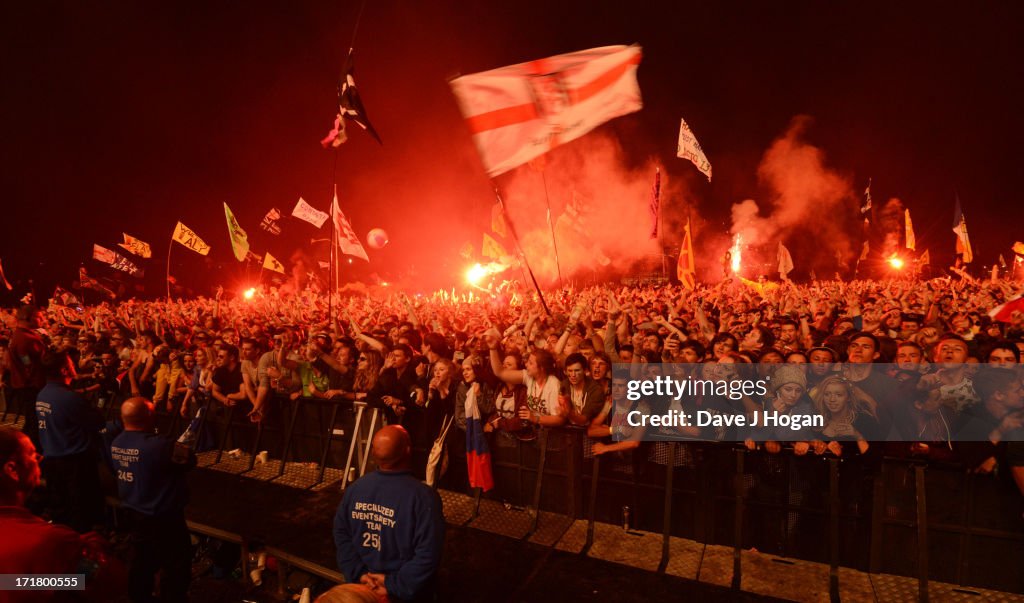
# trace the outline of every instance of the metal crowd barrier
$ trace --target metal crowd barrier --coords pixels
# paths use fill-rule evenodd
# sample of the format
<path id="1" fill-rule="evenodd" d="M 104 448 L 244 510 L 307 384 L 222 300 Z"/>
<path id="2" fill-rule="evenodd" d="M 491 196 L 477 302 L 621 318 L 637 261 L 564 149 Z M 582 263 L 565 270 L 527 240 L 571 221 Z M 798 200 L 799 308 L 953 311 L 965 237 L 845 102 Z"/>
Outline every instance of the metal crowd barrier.
<path id="1" fill-rule="evenodd" d="M 670 559 L 670 537 L 733 547 L 733 586 L 738 589 L 742 579 L 741 551 L 753 547 L 762 552 L 829 564 L 830 598 L 839 599 L 839 566 L 918 578 L 918 599 L 928 600 L 928 579 L 1024 594 L 1024 577 L 1015 569 L 1024 566 L 1024 532 L 1021 520 L 1024 496 L 1000 489 L 995 477 L 976 475 L 957 465 L 875 456 L 843 458 L 752 452 L 736 445 L 705 442 L 650 442 L 627 454 L 592 456 L 583 428 L 540 429 L 537 439 L 525 442 L 494 433 L 491 445 L 495 490 L 487 496 L 532 513 L 528 538 L 537 531 L 541 510 L 588 521 L 584 554 L 593 543 L 596 521 L 663 534 L 659 571 L 664 571 Z M 279 424 L 255 427 L 254 455 L 265 432 L 279 429 L 283 442 L 277 458 L 293 462 L 308 459 L 318 462 L 321 482 L 327 466 L 343 469 L 342 488 L 368 468 L 368 441 L 383 421 L 378 411 L 357 403 L 341 443 L 335 434 L 340 409 L 348 402 L 314 399 L 276 400 L 283 412 Z M 219 428 L 219 448 L 224 448 L 230 428 L 240 422 L 229 409 Z M 477 513 L 481 494 L 453 478 L 441 481 L 441 487 L 473 494 Z M 298 437 L 317 442 L 315 450 L 296 455 L 294 443 Z M 454 446 L 450 461 L 454 467 L 465 463 L 461 446 Z M 343 443 L 332 461 L 331 445 Z M 454 428 L 448 438 L 460 438 L 463 432 Z M 318 422 L 303 416 L 316 411 Z M 619 509 L 629 507 L 625 521 Z"/>

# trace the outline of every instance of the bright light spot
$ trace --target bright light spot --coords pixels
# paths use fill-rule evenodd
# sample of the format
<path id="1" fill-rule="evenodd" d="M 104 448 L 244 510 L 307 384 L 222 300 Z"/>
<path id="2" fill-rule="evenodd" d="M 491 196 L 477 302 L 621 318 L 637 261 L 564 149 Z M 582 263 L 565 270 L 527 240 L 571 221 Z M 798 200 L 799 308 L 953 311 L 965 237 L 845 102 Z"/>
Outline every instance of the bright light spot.
<path id="1" fill-rule="evenodd" d="M 350 258 L 347 259 L 348 264 L 352 264 L 353 262 L 354 261 Z"/>
<path id="2" fill-rule="evenodd" d="M 887 260 L 890 265 L 893 269 L 899 270 L 904 267 L 904 262 L 901 258 L 893 257 Z"/>
<path id="3" fill-rule="evenodd" d="M 465 278 L 470 285 L 478 285 L 490 272 L 480 264 L 478 263 L 466 270 Z"/>
<path id="4" fill-rule="evenodd" d="M 389 286 L 389 283 L 387 282 L 383 282 L 382 280 L 381 285 L 381 286 L 385 287 Z"/>
<path id="5" fill-rule="evenodd" d="M 250 300 L 254 298 L 256 292 L 256 288 L 249 288 L 243 292 L 243 295 L 246 300 Z"/>
<path id="6" fill-rule="evenodd" d="M 735 234 L 733 245 L 730 250 L 731 254 L 731 268 L 734 273 L 738 273 L 741 267 L 742 239 L 741 235 Z"/>

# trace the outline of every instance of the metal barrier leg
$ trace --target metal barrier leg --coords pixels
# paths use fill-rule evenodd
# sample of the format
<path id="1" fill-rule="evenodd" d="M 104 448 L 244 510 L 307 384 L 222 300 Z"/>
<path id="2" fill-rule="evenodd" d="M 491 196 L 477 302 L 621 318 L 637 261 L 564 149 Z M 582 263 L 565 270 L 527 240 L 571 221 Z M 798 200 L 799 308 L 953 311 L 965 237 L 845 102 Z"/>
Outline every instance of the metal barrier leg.
<path id="1" fill-rule="evenodd" d="M 875 476 L 873 481 L 871 531 L 869 562 L 869 573 L 876 574 L 881 571 L 883 524 L 886 506 L 885 501 L 886 494 L 885 489 L 885 474 L 884 465 Z"/>
<path id="2" fill-rule="evenodd" d="M 533 516 L 530 528 L 523 539 L 527 539 L 537 530 L 539 519 L 539 508 L 542 489 L 543 476 L 546 460 L 547 445 L 549 434 L 549 430 L 541 428 L 538 440 L 540 451 L 533 498 L 532 505 Z"/>
<path id="3" fill-rule="evenodd" d="M 289 422 L 289 427 L 285 438 L 285 442 L 281 458 L 278 475 L 272 479 L 277 479 L 284 474 L 286 467 L 287 457 L 290 451 L 295 425 L 297 418 L 300 413 L 303 399 L 300 397 L 295 400 L 295 404 L 293 408 L 293 413 Z"/>
<path id="4" fill-rule="evenodd" d="M 373 408 L 367 434 L 365 440 L 361 440 L 361 446 L 356 450 L 359 454 L 360 464 L 358 475 L 360 477 L 365 474 L 368 461 L 370 456 L 371 442 L 377 428 L 378 421 L 382 419 L 379 408 Z"/>
<path id="5" fill-rule="evenodd" d="M 224 447 L 226 443 L 230 430 L 234 414 L 235 406 L 228 407 L 229 408 L 227 417 L 218 442 L 218 448 L 216 457 L 213 464 L 217 464 L 221 462 Z"/>
<path id="6" fill-rule="evenodd" d="M 925 468 L 922 464 L 914 466 L 915 477 L 916 514 L 918 549 L 918 598 L 921 603 L 927 603 L 929 599 L 928 580 L 928 567 L 929 563 L 928 556 L 927 515 L 925 481 Z"/>
<path id="7" fill-rule="evenodd" d="M 829 553 L 830 557 L 829 580 L 829 589 L 830 601 L 838 603 L 840 598 L 838 568 L 839 564 L 839 520 L 840 502 L 838 472 L 839 458 L 829 458 L 829 480 L 830 484 L 829 507 Z"/>
<path id="8" fill-rule="evenodd" d="M 736 452 L 736 473 L 734 479 L 734 484 L 736 500 L 735 505 L 734 530 L 733 573 L 731 587 L 737 590 L 741 589 L 742 576 L 741 572 L 742 530 L 745 511 L 745 495 L 743 478 L 745 451 L 739 448 Z"/>
<path id="9" fill-rule="evenodd" d="M 193 450 L 194 452 L 199 449 L 199 445 L 203 440 L 203 434 L 206 433 L 206 426 L 208 417 L 210 417 L 210 403 L 213 398 L 207 396 L 206 400 L 203 403 L 203 413 L 199 418 L 199 425 L 196 429 L 196 439 L 193 443 Z"/>
<path id="10" fill-rule="evenodd" d="M 356 415 L 350 439 L 349 449 L 346 462 L 343 469 L 342 484 L 341 490 L 344 491 L 348 485 L 348 477 L 350 472 L 361 434 L 361 425 L 366 405 L 362 403 L 355 404 L 356 410 Z"/>
<path id="11" fill-rule="evenodd" d="M 256 423 L 256 436 L 250 454 L 250 458 L 247 470 L 243 473 L 251 471 L 254 469 L 255 461 L 261 443 L 263 432 L 263 421 L 261 420 Z"/>
<path id="12" fill-rule="evenodd" d="M 314 486 L 323 482 L 325 474 L 327 458 L 328 457 L 334 433 L 334 428 L 337 418 L 338 406 L 340 405 L 336 402 L 332 402 L 332 408 L 329 423 L 327 430 L 327 439 L 326 443 L 323 447 L 320 459 L 320 464 L 318 477 L 317 481 L 313 484 Z"/>
<path id="13" fill-rule="evenodd" d="M 592 468 L 590 496 L 588 503 L 588 519 L 587 534 L 585 543 L 580 553 L 582 555 L 586 555 L 592 546 L 594 539 L 596 511 L 596 505 L 598 481 L 600 472 L 600 456 L 594 456 L 592 460 L 593 463 Z"/>
<path id="14" fill-rule="evenodd" d="M 966 485 L 966 489 L 965 530 L 961 537 L 958 556 L 957 575 L 957 584 L 961 585 L 965 584 L 969 579 L 970 561 L 969 551 L 971 546 L 974 508 L 975 473 L 969 472 L 965 475 Z"/>
<path id="15" fill-rule="evenodd" d="M 670 558 L 670 544 L 672 521 L 673 484 L 674 472 L 674 463 L 677 445 L 677 442 L 671 441 L 667 443 L 668 449 L 668 462 L 666 466 L 664 506 L 663 531 L 662 553 L 658 568 L 658 573 L 664 573 Z"/>

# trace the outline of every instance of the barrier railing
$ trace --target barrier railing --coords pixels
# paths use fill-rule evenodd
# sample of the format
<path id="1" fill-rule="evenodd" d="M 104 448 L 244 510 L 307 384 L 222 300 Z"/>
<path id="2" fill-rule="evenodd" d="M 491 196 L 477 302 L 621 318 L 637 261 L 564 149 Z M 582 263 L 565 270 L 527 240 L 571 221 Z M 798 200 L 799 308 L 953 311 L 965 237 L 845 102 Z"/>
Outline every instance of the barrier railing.
<path id="1" fill-rule="evenodd" d="M 659 571 L 664 571 L 670 559 L 670 538 L 679 537 L 733 547 L 733 586 L 738 588 L 742 580 L 742 550 L 747 549 L 825 563 L 829 566 L 830 598 L 839 598 L 839 566 L 918 578 L 918 599 L 928 600 L 928 579 L 1024 593 L 1024 578 L 1014 568 L 1024 566 L 1024 533 L 1020 519 L 1024 506 L 1020 493 L 1002 489 L 995 477 L 972 474 L 962 467 L 897 458 L 796 456 L 788 452 L 774 455 L 729 444 L 698 442 L 647 443 L 627 454 L 592 456 L 584 430 L 577 428 L 542 429 L 534 441 L 521 441 L 496 433 L 491 446 L 496 489 L 487 496 L 529 509 L 532 514 L 527 538 L 539 528 L 540 510 L 588 520 L 584 553 L 593 545 L 595 522 L 614 523 L 663 535 Z M 344 404 L 326 400 L 279 400 L 282 444 L 276 459 L 317 461 L 321 481 L 327 466 L 343 469 L 343 488 L 350 475 L 362 475 L 368 467 L 368 441 L 382 421 L 378 412 L 360 404 L 344 419 L 345 437 L 333 434 Z M 211 427 L 218 427 L 222 447 L 231 424 L 245 428 L 229 409 L 225 418 L 209 415 Z M 298 454 L 293 443 L 301 437 L 319 444 Z M 442 487 L 460 489 L 480 499 L 467 485 L 442 480 Z M 453 446 L 452 464 L 465 463 L 460 446 Z M 320 421 L 303 420 L 302 414 L 320 413 Z M 464 433 L 454 428 L 449 438 L 464 438 Z M 622 506 L 629 507 L 626 520 L 619 512 Z M 262 431 L 277 429 L 270 423 Z"/>

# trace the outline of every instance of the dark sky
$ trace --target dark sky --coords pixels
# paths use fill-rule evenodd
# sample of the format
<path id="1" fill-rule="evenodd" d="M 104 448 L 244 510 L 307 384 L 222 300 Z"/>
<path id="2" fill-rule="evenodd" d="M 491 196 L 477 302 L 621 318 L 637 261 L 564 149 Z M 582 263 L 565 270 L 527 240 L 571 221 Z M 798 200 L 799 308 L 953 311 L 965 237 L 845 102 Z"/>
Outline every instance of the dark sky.
<path id="1" fill-rule="evenodd" d="M 375 270 L 386 278 L 411 268 L 440 284 L 454 278 L 463 264 L 456 251 L 468 240 L 478 241 L 494 197 L 447 84 L 447 78 L 588 47 L 637 43 L 645 50 L 638 76 L 645 109 L 600 128 L 620 141 L 630 162 L 655 158 L 688 192 L 686 201 L 724 233 L 731 204 L 763 195 L 756 171 L 763 153 L 798 114 L 814 118 L 805 136 L 859 192 L 870 175 L 876 200 L 897 196 L 913 211 L 918 238 L 938 262 L 951 261 L 953 193 L 962 199 L 980 268 L 1024 236 L 1019 190 L 1024 134 L 1024 5 L 1019 3 L 711 2 L 497 2 L 368 0 L 356 40 L 356 82 L 384 147 L 356 128 L 337 155 L 338 198 L 361 236 L 373 226 L 388 230 L 392 242 L 359 275 Z M 325 233 L 287 217 L 281 237 L 268 237 L 256 224 L 273 205 L 288 213 L 299 196 L 324 209 L 329 202 L 336 156 L 317 144 L 332 124 L 335 81 L 353 32 L 359 1 L 326 2 L 24 2 L 6 7 L 3 28 L 3 216 L 0 251 L 9 278 L 23 291 L 28 278 L 69 285 L 80 263 L 102 276 L 110 270 L 89 259 L 93 242 L 114 248 L 123 230 L 153 244 L 155 257 L 144 262 L 150 293 L 160 293 L 170 232 L 180 218 L 213 245 L 212 267 L 180 246 L 174 249 L 172 273 L 200 290 L 211 272 L 232 283 L 245 279 L 229 248 L 221 203 L 229 202 L 258 253 L 268 249 L 279 258 Z M 688 119 L 715 168 L 712 184 L 674 154 L 679 117 Z"/>

